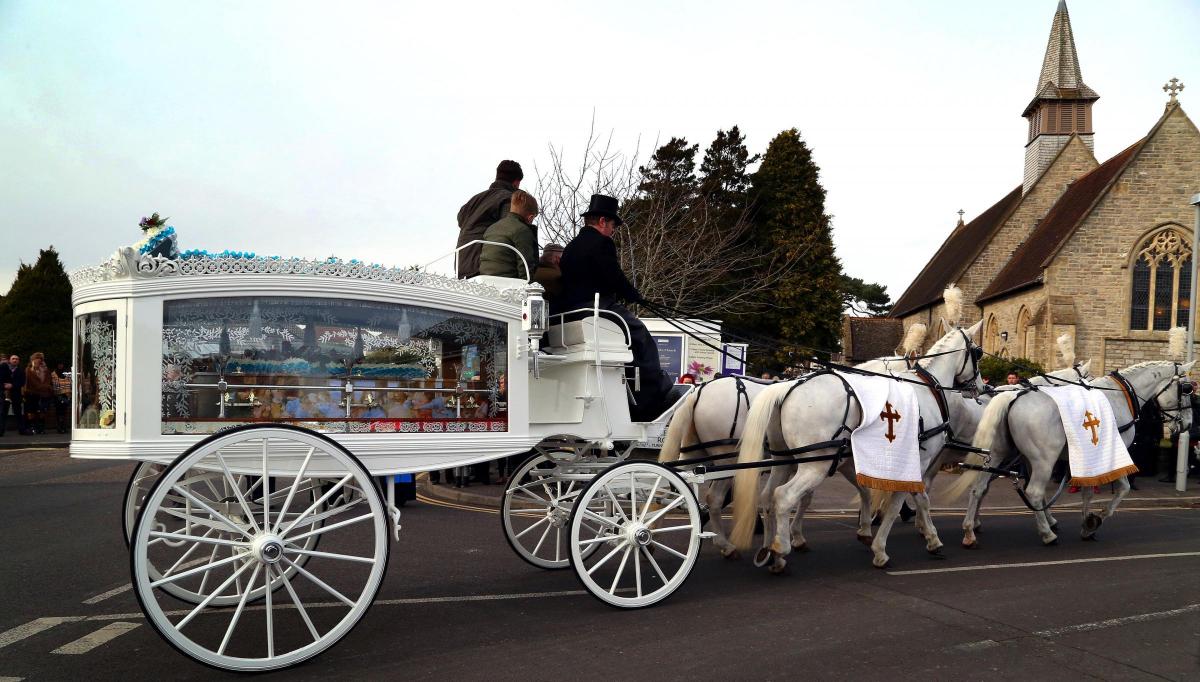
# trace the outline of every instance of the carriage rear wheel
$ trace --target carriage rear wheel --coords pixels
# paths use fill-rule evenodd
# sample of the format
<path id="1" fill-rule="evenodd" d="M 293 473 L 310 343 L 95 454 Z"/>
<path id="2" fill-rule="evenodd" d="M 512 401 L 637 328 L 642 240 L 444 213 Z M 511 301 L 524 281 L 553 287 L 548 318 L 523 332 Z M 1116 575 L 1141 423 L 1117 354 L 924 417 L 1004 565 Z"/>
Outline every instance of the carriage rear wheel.
<path id="1" fill-rule="evenodd" d="M 687 578 L 699 553 L 701 524 L 698 504 L 690 487 L 676 472 L 656 462 L 627 461 L 612 465 L 589 483 L 575 505 L 570 522 L 571 564 L 581 582 L 592 595 L 612 606 L 623 608 L 641 608 L 657 603 L 678 589 Z"/>
<path id="2" fill-rule="evenodd" d="M 587 481 L 565 479 L 561 475 L 570 469 L 569 463 L 555 461 L 543 454 L 534 454 L 515 471 L 506 487 L 502 501 L 501 520 L 506 540 L 518 555 L 532 565 L 549 570 L 565 569 L 570 566 L 567 528 L 574 503 Z"/>
<path id="3" fill-rule="evenodd" d="M 200 662 L 223 669 L 246 671 L 272 670 L 291 666 L 318 654 L 345 636 L 362 618 L 381 585 L 388 557 L 388 515 L 370 474 L 354 456 L 328 437 L 301 428 L 279 425 L 249 425 L 211 436 L 187 451 L 164 471 L 144 498 L 131 538 L 131 568 L 134 591 L 149 622 L 171 645 Z M 176 585 L 202 598 L 196 604 L 177 597 L 169 587 Z M 321 536 L 322 552 L 305 548 L 307 539 Z M 256 591 L 266 597 L 262 606 L 246 606 Z M 184 570 L 183 563 L 199 554 L 205 561 Z"/>
<path id="4" fill-rule="evenodd" d="M 138 513 L 146 496 L 167 466 L 151 462 L 141 462 L 135 469 L 126 487 L 122 520 L 125 544 L 128 548 Z M 198 485 L 192 490 L 196 495 L 210 504 L 219 504 L 233 494 L 232 487 L 222 474 L 217 473 L 208 476 L 203 485 Z M 234 475 L 235 480 L 250 509 L 262 510 L 261 477 Z M 210 549 L 193 543 L 175 570 L 186 569 L 215 559 L 219 549 L 215 546 Z M 198 604 L 205 599 L 206 594 L 188 588 L 187 582 L 163 584 L 163 589 L 182 601 Z M 235 581 L 234 591 L 211 600 L 212 606 L 228 606 L 240 602 L 242 585 L 241 581 Z M 309 505 L 321 494 L 319 487 L 307 483 L 296 499 L 297 504 Z M 184 514 L 191 501 L 178 495 L 170 495 L 166 498 Z M 231 532 L 219 529 L 204 529 L 208 537 L 216 539 L 236 539 Z M 315 550 L 320 540 L 320 535 L 316 534 L 303 539 L 302 549 Z M 251 590 L 248 601 L 252 603 L 264 598 L 264 589 L 261 585 Z M 276 504 L 282 501 L 287 492 L 272 485 L 271 501 Z M 272 590 L 280 590 L 283 586 L 282 579 L 277 578 L 271 582 Z M 296 561 L 301 567 L 310 559 L 309 555 L 300 555 Z M 183 540 L 163 540 L 165 544 L 183 545 Z M 290 578 L 297 571 L 289 565 L 285 570 Z M 152 578 L 156 580 L 162 577 L 152 565 Z M 166 526 L 160 523 L 157 529 L 166 531 Z M 186 530 L 190 523 L 183 521 L 183 526 Z"/>

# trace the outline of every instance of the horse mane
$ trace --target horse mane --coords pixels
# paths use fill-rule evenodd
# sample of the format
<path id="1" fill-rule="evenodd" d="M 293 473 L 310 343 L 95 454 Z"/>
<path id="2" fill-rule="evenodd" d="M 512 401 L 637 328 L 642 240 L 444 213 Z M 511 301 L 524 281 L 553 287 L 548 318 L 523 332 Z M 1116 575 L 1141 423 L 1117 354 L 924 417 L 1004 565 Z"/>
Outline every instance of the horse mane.
<path id="1" fill-rule="evenodd" d="M 1168 367 L 1174 368 L 1175 362 L 1168 360 L 1146 360 L 1121 369 L 1118 371 L 1126 372 L 1134 370 L 1142 369 L 1153 366 L 1156 367 Z"/>

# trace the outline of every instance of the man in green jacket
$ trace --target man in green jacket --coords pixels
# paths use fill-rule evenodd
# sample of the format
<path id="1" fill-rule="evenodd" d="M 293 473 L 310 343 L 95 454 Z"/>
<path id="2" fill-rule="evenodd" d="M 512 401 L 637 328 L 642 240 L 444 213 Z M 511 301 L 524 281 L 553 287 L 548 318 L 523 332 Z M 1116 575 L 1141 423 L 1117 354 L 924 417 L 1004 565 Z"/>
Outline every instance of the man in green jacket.
<path id="1" fill-rule="evenodd" d="M 524 257 L 524 264 L 512 249 L 492 244 L 484 244 L 481 255 L 479 273 L 485 275 L 530 280 L 531 270 L 537 266 L 539 250 L 536 227 L 532 223 L 538 212 L 537 202 L 529 193 L 519 189 L 513 192 L 508 214 L 488 227 L 483 237 L 484 241 L 510 245 Z"/>

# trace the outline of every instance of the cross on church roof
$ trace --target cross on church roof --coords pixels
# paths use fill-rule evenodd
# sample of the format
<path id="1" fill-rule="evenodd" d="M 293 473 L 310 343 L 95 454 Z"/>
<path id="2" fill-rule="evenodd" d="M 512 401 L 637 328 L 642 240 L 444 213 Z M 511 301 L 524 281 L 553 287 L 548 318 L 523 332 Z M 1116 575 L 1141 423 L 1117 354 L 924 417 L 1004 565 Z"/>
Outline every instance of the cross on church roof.
<path id="1" fill-rule="evenodd" d="M 1172 78 L 1162 88 L 1164 92 L 1168 92 L 1170 97 L 1168 105 L 1175 104 L 1177 101 L 1177 94 L 1185 89 L 1185 85 L 1176 78 Z"/>

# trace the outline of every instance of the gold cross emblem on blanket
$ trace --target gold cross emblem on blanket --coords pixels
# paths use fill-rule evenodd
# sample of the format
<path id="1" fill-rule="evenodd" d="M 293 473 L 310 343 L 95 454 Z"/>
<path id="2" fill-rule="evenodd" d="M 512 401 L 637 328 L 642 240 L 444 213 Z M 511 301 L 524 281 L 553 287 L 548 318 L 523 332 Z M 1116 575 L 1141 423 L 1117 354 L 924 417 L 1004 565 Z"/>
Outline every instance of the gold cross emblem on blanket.
<path id="1" fill-rule="evenodd" d="M 1098 445 L 1098 440 L 1097 427 L 1101 425 L 1100 420 L 1089 411 L 1085 411 L 1085 419 L 1082 424 L 1083 429 L 1091 429 L 1091 441 L 1093 445 Z"/>
<path id="2" fill-rule="evenodd" d="M 885 410 L 880 413 L 880 419 L 888 421 L 888 429 L 885 436 L 889 442 L 894 442 L 896 436 L 894 432 L 894 423 L 902 418 L 900 414 L 896 411 L 889 402 L 885 402 Z"/>

